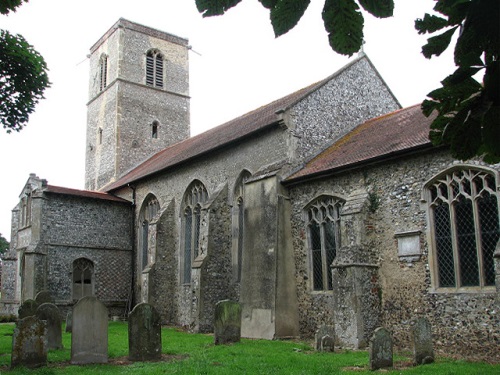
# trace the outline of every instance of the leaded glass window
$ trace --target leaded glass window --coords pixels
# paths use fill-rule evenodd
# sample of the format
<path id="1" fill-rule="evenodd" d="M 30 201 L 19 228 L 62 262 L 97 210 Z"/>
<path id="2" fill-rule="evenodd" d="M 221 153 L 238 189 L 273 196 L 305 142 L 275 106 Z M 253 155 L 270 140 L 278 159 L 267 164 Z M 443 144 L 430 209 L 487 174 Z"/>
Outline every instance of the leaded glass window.
<path id="1" fill-rule="evenodd" d="M 308 206 L 307 213 L 308 224 L 307 224 L 310 255 L 310 270 L 312 277 L 312 287 L 314 291 L 328 290 L 332 290 L 332 276 L 330 268 L 340 246 L 340 211 L 342 206 L 342 202 L 332 197 L 323 197 Z"/>
<path id="2" fill-rule="evenodd" d="M 184 225 L 184 239 L 183 276 L 184 283 L 190 283 L 191 277 L 191 270 L 193 261 L 200 255 L 200 238 L 201 212 L 202 206 L 208 201 L 208 194 L 206 189 L 201 182 L 194 183 L 188 188 L 183 201 L 184 211 L 184 215 L 183 219 Z"/>
<path id="3" fill-rule="evenodd" d="M 494 286 L 495 282 L 495 274 L 493 260 L 493 253 L 500 236 L 498 205 L 495 177 L 491 174 L 484 171 L 472 169 L 463 169 L 453 171 L 429 184 L 431 224 L 433 231 L 434 258 L 436 266 L 434 272 L 437 287 L 459 289 L 459 288 L 476 287 L 480 288 Z"/>
<path id="4" fill-rule="evenodd" d="M 86 296 L 93 296 L 93 288 L 94 266 L 93 262 L 87 259 L 83 258 L 78 258 L 73 263 L 73 299 L 78 300 Z"/>

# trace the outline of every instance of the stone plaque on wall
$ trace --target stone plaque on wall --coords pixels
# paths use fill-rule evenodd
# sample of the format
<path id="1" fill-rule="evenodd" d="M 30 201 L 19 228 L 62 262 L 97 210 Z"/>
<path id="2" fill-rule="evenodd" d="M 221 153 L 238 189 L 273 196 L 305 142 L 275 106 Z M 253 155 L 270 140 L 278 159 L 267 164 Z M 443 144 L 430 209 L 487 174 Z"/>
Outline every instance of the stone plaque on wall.
<path id="1" fill-rule="evenodd" d="M 411 262 L 418 261 L 421 255 L 420 238 L 420 230 L 411 231 L 396 233 L 395 237 L 398 243 L 398 252 L 399 260 L 404 261 Z"/>

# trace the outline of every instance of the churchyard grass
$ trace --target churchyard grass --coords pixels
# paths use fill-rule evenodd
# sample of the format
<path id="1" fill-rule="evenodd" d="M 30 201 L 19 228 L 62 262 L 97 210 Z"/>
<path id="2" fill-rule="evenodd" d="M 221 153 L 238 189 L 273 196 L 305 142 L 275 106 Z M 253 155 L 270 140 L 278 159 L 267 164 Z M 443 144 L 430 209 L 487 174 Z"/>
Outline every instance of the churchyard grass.
<path id="1" fill-rule="evenodd" d="M 71 352 L 71 335 L 63 331 L 64 350 L 50 351 L 48 355 L 49 367 L 30 370 L 19 368 L 9 371 L 12 336 L 14 325 L 9 323 L 0 324 L 0 374 L 72 374 L 85 375 L 108 374 L 246 374 L 374 374 L 382 372 L 389 374 L 454 374 L 459 375 L 482 374 L 500 374 L 500 364 L 493 365 L 485 363 L 459 361 L 438 357 L 436 363 L 417 367 L 410 366 L 411 354 L 395 356 L 395 369 L 390 371 L 380 370 L 374 372 L 368 370 L 368 353 L 364 351 L 338 351 L 334 354 L 315 352 L 309 343 L 286 341 L 249 340 L 243 339 L 240 343 L 228 345 L 213 345 L 213 335 L 191 334 L 172 328 L 162 328 L 162 343 L 164 360 L 157 362 L 127 362 L 128 347 L 127 324 L 122 322 L 110 322 L 108 340 L 110 364 L 77 366 L 69 364 Z"/>

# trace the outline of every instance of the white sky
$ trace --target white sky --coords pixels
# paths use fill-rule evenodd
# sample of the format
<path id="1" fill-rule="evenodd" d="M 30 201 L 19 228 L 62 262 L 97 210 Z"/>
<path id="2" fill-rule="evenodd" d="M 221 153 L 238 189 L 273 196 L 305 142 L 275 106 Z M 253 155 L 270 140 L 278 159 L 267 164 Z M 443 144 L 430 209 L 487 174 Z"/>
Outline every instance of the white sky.
<path id="1" fill-rule="evenodd" d="M 9 240 L 11 212 L 30 173 L 34 173 L 54 185 L 83 189 L 84 183 L 86 105 L 88 98 L 88 61 L 86 57 L 91 46 L 121 17 L 189 39 L 194 51 L 190 56 L 191 132 L 195 135 L 326 77 L 335 72 L 348 62 L 348 58 L 336 54 L 330 49 L 321 18 L 321 10 L 325 0 L 313 0 L 302 20 L 291 32 L 275 40 L 267 11 L 255 0 L 245 0 L 222 17 L 202 18 L 195 7 L 195 0 L 92 0 L 80 1 L 58 0 L 31 0 L 15 13 L 0 17 L 0 28 L 23 35 L 46 60 L 52 85 L 30 119 L 28 127 L 16 134 L 7 134 L 0 128 L 0 233 Z M 365 14 L 365 51 L 396 96 L 404 107 L 421 102 L 429 91 L 439 87 L 439 82 L 454 70 L 451 53 L 447 52 L 438 58 L 427 60 L 419 53 L 427 37 L 418 35 L 414 28 L 414 20 L 431 11 L 434 0 L 395 0 L 395 16 L 390 19 L 380 20 Z"/>

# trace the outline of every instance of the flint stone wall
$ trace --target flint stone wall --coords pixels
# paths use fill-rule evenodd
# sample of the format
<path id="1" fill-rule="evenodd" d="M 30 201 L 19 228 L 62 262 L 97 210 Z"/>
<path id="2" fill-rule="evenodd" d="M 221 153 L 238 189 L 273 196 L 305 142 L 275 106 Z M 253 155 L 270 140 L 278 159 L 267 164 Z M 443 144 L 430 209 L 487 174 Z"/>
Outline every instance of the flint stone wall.
<path id="1" fill-rule="evenodd" d="M 308 262 L 308 252 L 305 223 L 303 213 L 304 207 L 318 195 L 327 194 L 343 197 L 361 186 L 376 194 L 379 204 L 375 212 L 367 212 L 363 237 L 364 246 L 374 252 L 380 267 L 378 272 L 381 302 L 380 325 L 391 327 L 395 348 L 411 350 L 411 321 L 420 316 L 426 316 L 432 324 L 436 350 L 466 356 L 500 359 L 498 348 L 500 340 L 500 316 L 498 312 L 498 291 L 470 293 L 434 293 L 431 283 L 428 254 L 426 210 L 420 201 L 424 183 L 439 173 L 454 165 L 462 164 L 452 159 L 445 150 L 435 151 L 422 155 L 402 158 L 360 171 L 352 171 L 322 180 L 291 187 L 291 200 L 293 205 L 292 226 L 294 242 L 301 336 L 312 337 L 315 327 L 324 324 L 333 324 L 334 311 L 333 302 L 333 292 L 312 292 L 309 282 L 311 278 Z M 398 257 L 398 244 L 393 235 L 412 230 L 420 231 L 419 240 L 422 253 L 418 261 L 408 262 Z M 467 163 L 480 166 L 481 162 L 472 161 Z"/>

